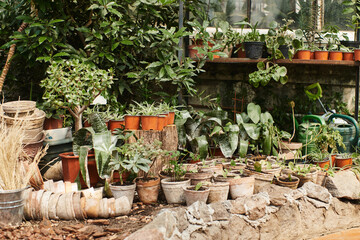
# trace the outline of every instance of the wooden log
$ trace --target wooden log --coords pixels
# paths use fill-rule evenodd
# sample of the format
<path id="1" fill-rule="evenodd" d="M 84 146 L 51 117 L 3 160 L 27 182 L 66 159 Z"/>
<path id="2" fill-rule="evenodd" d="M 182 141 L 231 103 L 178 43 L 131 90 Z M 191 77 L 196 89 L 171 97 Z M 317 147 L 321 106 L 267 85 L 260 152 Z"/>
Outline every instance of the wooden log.
<path id="1" fill-rule="evenodd" d="M 157 140 L 162 142 L 161 149 L 171 151 L 176 151 L 178 144 L 178 136 L 177 132 L 176 125 L 167 125 L 162 131 L 154 130 L 133 130 L 135 137 L 133 136 L 128 139 L 128 143 L 132 143 L 136 142 L 136 137 L 138 139 L 142 138 L 145 143 L 150 144 Z M 152 175 L 156 176 L 168 163 L 170 159 L 168 156 L 160 156 L 154 160 L 156 162 L 152 166 L 149 172 L 150 177 Z M 139 172 L 138 175 L 140 177 L 144 175 L 144 172 Z"/>

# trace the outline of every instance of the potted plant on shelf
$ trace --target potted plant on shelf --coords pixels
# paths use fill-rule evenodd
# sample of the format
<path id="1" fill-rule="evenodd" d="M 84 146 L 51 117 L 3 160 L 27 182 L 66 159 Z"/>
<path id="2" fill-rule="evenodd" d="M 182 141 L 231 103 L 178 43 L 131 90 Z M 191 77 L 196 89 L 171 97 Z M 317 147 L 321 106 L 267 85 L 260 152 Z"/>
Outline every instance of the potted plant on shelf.
<path id="1" fill-rule="evenodd" d="M 184 189 L 185 200 L 188 207 L 189 206 L 191 205 L 195 202 L 199 201 L 205 203 L 206 203 L 209 195 L 210 190 L 209 187 L 203 186 L 203 184 L 204 183 L 200 182 L 198 184 L 190 186 L 184 187 L 186 186 L 183 187 Z"/>
<path id="2" fill-rule="evenodd" d="M 247 57 L 251 59 L 259 59 L 262 55 L 263 49 L 265 44 L 264 39 L 265 41 L 265 36 L 260 34 L 260 33 L 257 29 L 258 22 L 254 26 L 249 23 L 246 24 L 250 27 L 251 31 L 246 34 L 244 38 L 244 46 L 246 54 Z"/>
<path id="3" fill-rule="evenodd" d="M 82 128 L 82 115 L 85 109 L 91 104 L 93 100 L 112 85 L 113 81 L 112 71 L 110 68 L 108 71 L 99 69 L 93 65 L 88 64 L 76 59 L 72 59 L 70 60 L 66 60 L 59 62 L 52 62 L 47 71 L 48 77 L 41 81 L 40 86 L 45 89 L 43 97 L 44 101 L 54 106 L 66 109 L 74 117 L 75 125 L 75 132 Z"/>
<path id="4" fill-rule="evenodd" d="M 146 102 L 142 103 L 139 103 L 135 102 L 138 114 L 140 115 L 141 122 L 141 126 L 142 130 L 158 130 L 158 113 L 159 115 L 158 109 L 155 105 L 154 103 L 150 104 Z"/>
<path id="5" fill-rule="evenodd" d="M 138 111 L 135 106 L 131 104 L 130 107 L 130 109 L 126 110 L 126 115 L 124 116 L 125 124 L 125 129 L 128 130 L 138 130 L 140 127 L 140 116 Z"/>
<path id="6" fill-rule="evenodd" d="M 339 52 L 340 39 L 338 35 L 339 35 L 339 27 L 335 25 L 328 25 L 325 27 L 324 34 L 324 38 L 327 39 L 328 42 L 327 47 L 329 51 L 329 60 L 334 60 L 341 61 L 343 58 L 343 54 L 340 50 Z"/>
<path id="7" fill-rule="evenodd" d="M 182 165 L 178 163 L 178 159 L 177 159 L 180 154 L 177 150 L 176 152 L 169 152 L 171 159 L 169 163 L 170 168 L 164 170 L 172 175 L 170 178 L 166 178 L 161 180 L 161 186 L 165 195 L 166 201 L 170 204 L 180 204 L 185 203 L 185 200 L 184 191 L 183 187 L 190 186 L 190 179 L 184 178 L 184 176 L 186 172 L 181 166 Z"/>
<path id="8" fill-rule="evenodd" d="M 343 54 L 343 60 L 350 61 L 354 61 L 354 52 L 352 48 L 344 46 L 345 45 L 340 45 L 339 48 L 340 50 Z"/>

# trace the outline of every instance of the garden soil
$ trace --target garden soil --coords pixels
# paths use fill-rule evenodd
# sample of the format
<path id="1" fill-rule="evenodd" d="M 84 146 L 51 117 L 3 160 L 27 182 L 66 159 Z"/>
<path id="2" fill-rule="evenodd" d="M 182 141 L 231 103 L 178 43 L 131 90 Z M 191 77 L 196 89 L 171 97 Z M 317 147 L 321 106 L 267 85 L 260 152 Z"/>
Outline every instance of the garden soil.
<path id="1" fill-rule="evenodd" d="M 77 239 L 81 240 L 92 239 L 113 239 L 122 240 L 151 221 L 161 209 L 175 207 L 172 205 L 161 204 L 153 205 L 143 205 L 141 202 L 133 203 L 133 207 L 129 215 L 108 219 L 98 219 L 76 220 L 69 221 L 61 220 L 50 220 L 44 219 L 41 221 L 24 221 L 19 227 L 13 227 L 2 225 L 0 225 L 0 239 L 22 239 L 37 240 L 64 239 L 68 240 Z"/>

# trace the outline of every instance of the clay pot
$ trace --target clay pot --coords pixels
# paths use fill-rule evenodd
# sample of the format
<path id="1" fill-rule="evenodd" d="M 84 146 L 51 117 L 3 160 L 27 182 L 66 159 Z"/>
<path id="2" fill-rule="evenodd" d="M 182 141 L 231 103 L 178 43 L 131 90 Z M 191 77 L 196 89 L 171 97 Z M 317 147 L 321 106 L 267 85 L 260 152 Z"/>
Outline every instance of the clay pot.
<path id="1" fill-rule="evenodd" d="M 109 218 L 110 213 L 108 203 L 108 199 L 106 198 L 104 198 L 100 200 L 99 208 L 99 212 L 98 216 L 101 218 L 105 218 L 103 219 Z"/>
<path id="2" fill-rule="evenodd" d="M 81 202 L 82 192 L 75 192 L 73 195 L 73 209 L 75 214 L 75 218 L 81 220 L 81 219 L 85 219 L 85 216 L 83 207 L 81 206 Z"/>
<path id="3" fill-rule="evenodd" d="M 354 60 L 356 61 L 360 61 L 360 49 L 354 49 Z"/>
<path id="4" fill-rule="evenodd" d="M 306 174 L 305 176 L 303 175 L 298 174 L 294 172 L 293 174 L 300 179 L 299 185 L 298 185 L 299 187 L 303 186 L 306 182 L 310 182 L 311 180 L 311 182 L 316 183 L 317 179 L 317 171 L 316 169 L 312 169 L 310 173 Z"/>
<path id="5" fill-rule="evenodd" d="M 206 203 L 207 201 L 210 190 L 208 187 L 201 187 L 199 190 L 195 191 L 195 186 L 185 186 L 183 187 L 185 199 L 187 206 L 189 206 L 198 201 Z"/>
<path id="6" fill-rule="evenodd" d="M 109 123 L 109 129 L 110 131 L 114 131 L 116 129 L 124 129 L 125 127 L 125 120 L 110 120 Z"/>
<path id="7" fill-rule="evenodd" d="M 315 162 L 314 163 L 322 169 L 327 170 L 328 170 L 330 166 L 330 162 L 329 158 L 325 159 L 323 161 Z"/>
<path id="8" fill-rule="evenodd" d="M 335 157 L 335 166 L 341 168 L 343 170 L 351 168 L 352 164 L 352 158 L 350 157 L 344 157 L 340 155 L 339 155 Z"/>
<path id="9" fill-rule="evenodd" d="M 297 188 L 300 181 L 300 179 L 294 176 L 290 177 L 292 178 L 292 180 L 290 183 L 288 176 L 284 175 L 277 178 L 276 177 L 275 184 L 283 187 L 287 187 L 292 189 L 296 189 Z"/>
<path id="10" fill-rule="evenodd" d="M 43 125 L 44 130 L 56 129 L 64 127 L 63 126 L 64 116 L 62 116 L 58 119 L 52 118 L 45 118 L 44 123 L 44 127 Z"/>
<path id="11" fill-rule="evenodd" d="M 64 181 L 69 181 L 73 183 L 74 183 L 78 175 L 80 174 L 80 180 L 82 188 L 86 188 L 86 185 L 84 181 L 80 172 L 79 156 L 74 156 L 73 152 L 69 152 L 65 153 L 62 153 L 58 155 L 61 157 L 62 163 L 63 177 Z M 90 179 L 90 186 L 95 186 L 100 180 L 100 178 L 97 171 L 96 163 L 94 157 L 96 156 L 93 154 L 88 154 L 88 168 Z"/>
<path id="12" fill-rule="evenodd" d="M 113 181 L 114 183 L 119 182 L 120 182 L 120 176 L 118 171 L 114 171 L 113 174 Z M 125 182 L 126 182 L 130 174 L 130 172 L 128 171 L 124 171 L 121 176 L 124 183 Z"/>
<path id="13" fill-rule="evenodd" d="M 141 122 L 142 130 L 158 130 L 158 116 L 141 116 Z"/>
<path id="14" fill-rule="evenodd" d="M 343 60 L 353 61 L 354 59 L 354 53 L 352 52 L 343 52 Z"/>
<path id="15" fill-rule="evenodd" d="M 120 197 L 122 198 L 115 199 L 115 216 L 125 215 L 129 214 L 130 210 L 131 210 L 131 206 L 126 197 Z"/>
<path id="16" fill-rule="evenodd" d="M 109 217 L 115 217 L 116 213 L 115 204 L 116 199 L 114 198 L 110 198 L 107 203 L 108 205 Z M 123 196 L 124 197 L 120 197 L 129 203 L 127 204 L 133 205 L 131 204 L 130 204 L 127 197 Z"/>
<path id="17" fill-rule="evenodd" d="M 229 171 L 236 170 L 245 169 L 246 165 L 247 164 L 237 162 L 236 164 L 235 162 L 235 166 L 232 166 L 230 162 L 226 163 L 224 163 L 222 164 L 224 169 L 228 170 Z"/>
<path id="18" fill-rule="evenodd" d="M 88 198 L 101 199 L 103 198 L 103 187 L 97 188 L 95 189 L 91 187 L 92 188 L 86 189 L 81 191 L 84 197 Z"/>
<path id="19" fill-rule="evenodd" d="M 255 178 L 253 176 L 249 176 L 247 177 L 233 178 L 229 180 L 229 187 L 231 198 L 234 199 L 239 198 L 237 197 L 249 196 L 253 195 L 254 191 L 255 182 Z"/>
<path id="20" fill-rule="evenodd" d="M 35 195 L 33 199 L 33 205 L 32 207 L 34 208 L 33 213 L 33 219 L 42 219 L 41 212 L 41 200 L 44 193 L 44 190 L 34 191 L 33 195 Z"/>
<path id="21" fill-rule="evenodd" d="M 129 201 L 130 205 L 132 205 L 135 192 L 136 185 L 134 182 L 133 184 L 127 185 L 118 185 L 110 184 L 110 189 L 115 199 L 119 198 L 123 196 L 126 196 Z"/>
<path id="22" fill-rule="evenodd" d="M 48 191 L 45 191 L 41 199 L 40 210 L 40 215 L 41 220 L 43 218 L 49 219 L 49 202 L 50 198 L 53 193 Z"/>
<path id="23" fill-rule="evenodd" d="M 160 177 L 156 177 L 153 179 L 146 181 L 145 182 L 143 178 L 137 178 L 136 181 L 136 189 L 141 202 L 145 204 L 151 204 L 156 203 L 158 198 L 160 186 Z"/>
<path id="24" fill-rule="evenodd" d="M 100 201 L 102 200 L 98 199 L 84 198 L 86 199 L 85 206 L 85 212 L 87 217 L 90 218 L 98 218 L 99 214 L 100 205 Z"/>
<path id="25" fill-rule="evenodd" d="M 59 219 L 58 215 L 57 214 L 57 207 L 59 199 L 62 194 L 60 193 L 55 193 L 50 196 L 48 204 L 48 213 L 49 219 Z"/>
<path id="26" fill-rule="evenodd" d="M 188 48 L 190 58 L 194 59 L 199 58 L 201 58 L 205 56 L 202 54 L 198 54 L 198 50 L 194 48 L 197 47 L 202 47 L 202 45 L 189 45 Z"/>
<path id="27" fill-rule="evenodd" d="M 54 182 L 53 185 L 52 189 L 49 191 L 53 191 L 55 193 L 65 193 L 65 183 L 62 181 L 56 181 L 58 182 Z"/>
<path id="28" fill-rule="evenodd" d="M 185 198 L 184 191 L 183 187 L 190 186 L 190 179 L 186 179 L 183 181 L 177 182 L 173 182 L 172 183 L 171 178 L 161 179 L 161 185 L 166 199 L 169 204 L 180 204 L 185 203 Z"/>
<path id="29" fill-rule="evenodd" d="M 191 185 L 196 185 L 200 182 L 210 182 L 211 178 L 212 178 L 213 174 L 212 172 L 197 172 L 193 173 L 187 173 L 185 176 L 191 180 Z"/>
<path id="30" fill-rule="evenodd" d="M 238 49 L 237 53 L 237 57 L 240 58 L 246 58 L 246 53 L 244 49 L 242 48 L 242 44 L 237 44 L 236 47 L 236 49 Z"/>
<path id="31" fill-rule="evenodd" d="M 316 184 L 321 185 L 319 186 L 324 186 L 326 181 L 327 175 L 328 175 L 327 172 L 319 171 L 318 172 Z"/>
<path id="32" fill-rule="evenodd" d="M 162 115 L 159 115 L 158 118 L 158 124 L 157 129 L 160 131 L 162 131 L 166 125 L 167 124 L 167 120 L 166 116 Z"/>
<path id="33" fill-rule="evenodd" d="M 25 190 L 24 195 L 25 202 L 24 209 L 23 214 L 24 212 L 24 217 L 26 220 L 30 220 L 32 219 L 31 214 L 31 210 L 32 210 L 31 206 L 31 202 L 33 189 L 32 188 L 28 188 L 30 189 Z"/>
<path id="34" fill-rule="evenodd" d="M 327 51 L 315 51 L 315 59 L 318 60 L 328 60 L 329 52 Z"/>
<path id="35" fill-rule="evenodd" d="M 213 175 L 217 175 L 222 174 L 223 170 L 223 168 L 222 164 L 218 164 L 214 166 L 209 166 L 205 165 L 203 168 L 200 163 L 199 168 L 200 166 L 199 171 L 200 172 L 209 172 L 213 174 Z"/>
<path id="36" fill-rule="evenodd" d="M 140 116 L 134 116 L 126 115 L 125 118 L 125 129 L 128 130 L 138 130 L 140 127 Z"/>
<path id="37" fill-rule="evenodd" d="M 339 61 L 343 60 L 343 53 L 339 51 L 330 51 L 329 54 L 329 60 L 335 60 Z"/>
<path id="38" fill-rule="evenodd" d="M 165 118 L 164 126 L 165 128 L 168 124 L 169 121 L 170 123 L 169 114 L 169 113 L 161 113 L 163 114 L 159 114 L 159 116 L 164 116 Z"/>
<path id="39" fill-rule="evenodd" d="M 191 160 L 190 163 L 188 163 L 182 164 L 181 168 L 187 172 L 197 172 L 198 170 L 198 165 L 194 163 L 191 163 Z"/>
<path id="40" fill-rule="evenodd" d="M 66 220 L 70 220 L 75 218 L 75 214 L 73 204 L 73 194 L 75 193 L 71 192 L 73 193 L 65 193 L 60 195 L 56 209 L 56 213 L 59 218 L 62 219 Z"/>
<path id="41" fill-rule="evenodd" d="M 222 202 L 227 200 L 229 192 L 229 182 L 213 182 L 209 187 L 210 190 L 208 198 L 208 203 L 218 202 Z"/>
<path id="42" fill-rule="evenodd" d="M 315 53 L 316 52 L 312 51 L 310 53 L 310 59 L 315 59 Z"/>
<path id="43" fill-rule="evenodd" d="M 297 59 L 308 60 L 312 59 L 311 58 L 311 51 L 309 50 L 300 50 L 296 52 L 297 56 Z"/>

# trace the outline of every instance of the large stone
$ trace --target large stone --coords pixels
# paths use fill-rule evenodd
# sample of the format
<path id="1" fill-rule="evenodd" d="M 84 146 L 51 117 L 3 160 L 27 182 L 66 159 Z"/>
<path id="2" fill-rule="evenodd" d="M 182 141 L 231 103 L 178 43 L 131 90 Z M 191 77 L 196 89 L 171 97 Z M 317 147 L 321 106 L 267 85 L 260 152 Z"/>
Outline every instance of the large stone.
<path id="1" fill-rule="evenodd" d="M 214 212 L 212 208 L 209 208 L 207 204 L 203 202 L 198 201 L 188 207 L 186 213 L 190 223 L 193 224 L 203 225 L 204 224 L 211 221 L 213 212 Z"/>
<path id="2" fill-rule="evenodd" d="M 175 216 L 176 213 L 170 210 L 163 210 L 158 214 L 154 220 L 147 225 L 143 227 L 140 231 L 143 230 L 147 230 L 156 229 L 163 233 L 166 238 L 170 238 L 176 228 L 177 222 Z"/>
<path id="3" fill-rule="evenodd" d="M 312 182 L 306 182 L 301 188 L 305 189 L 308 197 L 318 200 L 324 203 L 330 203 L 332 197 L 328 190 L 326 188 L 322 187 L 319 185 Z"/>
<path id="4" fill-rule="evenodd" d="M 258 229 L 253 227 L 243 219 L 239 216 L 233 215 L 230 219 L 228 226 L 224 229 L 223 230 L 221 239 L 238 240 L 252 240 L 259 239 L 259 231 Z"/>
<path id="5" fill-rule="evenodd" d="M 269 197 L 267 193 L 259 193 L 254 195 L 246 197 L 240 197 L 236 199 L 233 203 L 232 210 L 231 208 L 231 213 L 240 214 L 245 214 L 248 216 L 249 220 L 253 220 L 258 219 L 266 215 L 266 206 L 270 204 Z"/>
<path id="6" fill-rule="evenodd" d="M 213 222 L 213 224 L 207 227 L 205 231 L 205 233 L 209 240 L 210 239 L 215 239 L 219 240 L 222 239 L 221 232 L 221 225 L 217 222 Z"/>
<path id="7" fill-rule="evenodd" d="M 213 215 L 212 216 L 213 221 L 221 221 L 228 220 L 230 218 L 230 214 L 227 210 L 225 205 L 221 202 L 217 202 L 209 205 L 214 211 Z"/>
<path id="8" fill-rule="evenodd" d="M 333 196 L 339 198 L 344 198 L 353 200 L 357 200 L 360 199 L 360 183 L 355 174 L 355 173 L 350 170 L 345 170 L 347 171 L 340 171 L 336 173 L 334 177 L 328 177 L 326 181 L 325 186 L 332 195 Z"/>
<path id="9" fill-rule="evenodd" d="M 177 227 L 180 233 L 182 232 L 188 227 L 189 223 L 187 218 L 186 211 L 184 208 L 176 208 L 178 209 L 174 210 L 176 213 L 175 218 L 176 216 L 177 222 Z"/>
<path id="10" fill-rule="evenodd" d="M 164 240 L 164 237 L 162 233 L 157 229 L 144 229 L 146 230 L 141 230 L 137 231 L 129 236 L 124 240 Z"/>
<path id="11" fill-rule="evenodd" d="M 279 185 L 269 184 L 271 185 L 266 185 L 260 188 L 259 191 L 262 192 L 267 192 L 269 196 L 270 200 L 270 204 L 276 206 L 280 206 L 284 205 L 287 201 L 287 199 L 285 195 L 290 193 L 292 191 L 290 188 L 278 186 Z"/>

